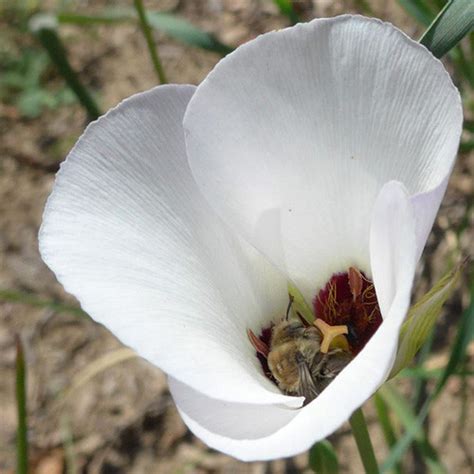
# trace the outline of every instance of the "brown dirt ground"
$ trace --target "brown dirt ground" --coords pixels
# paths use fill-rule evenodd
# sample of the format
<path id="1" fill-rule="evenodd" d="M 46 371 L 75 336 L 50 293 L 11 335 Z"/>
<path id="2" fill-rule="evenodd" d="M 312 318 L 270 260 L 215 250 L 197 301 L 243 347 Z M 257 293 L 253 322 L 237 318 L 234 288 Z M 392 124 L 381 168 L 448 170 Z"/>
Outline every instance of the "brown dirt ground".
<path id="1" fill-rule="evenodd" d="M 25 343 L 28 367 L 28 403 L 33 474 L 72 472 L 70 459 L 75 458 L 76 473 L 268 473 L 305 472 L 306 456 L 266 463 L 243 463 L 208 449 L 189 433 L 177 414 L 167 390 L 165 376 L 157 369 L 129 354 L 107 330 L 87 318 L 24 304 L 0 302 L 0 473 L 13 473 L 15 460 L 14 335 L 20 333 Z M 46 112 L 36 119 L 24 119 L 12 105 L 0 104 L 0 289 L 14 289 L 72 304 L 75 300 L 66 294 L 40 259 L 37 247 L 37 233 L 45 200 L 51 190 L 57 165 L 80 134 L 86 124 L 84 112 L 77 104 Z M 156 83 L 141 34 L 135 26 L 121 26 L 87 28 L 65 27 L 61 29 L 73 64 L 86 84 L 96 93 L 104 111 L 135 92 L 148 89 Z M 460 249 L 464 254 L 473 253 L 472 211 L 463 237 L 458 240 L 455 231 L 466 214 L 473 195 L 474 157 L 460 156 L 421 268 L 417 294 L 421 294 L 443 273 L 447 261 Z M 270 1 L 232 0 L 168 1 L 147 3 L 150 8 L 173 8 L 200 27 L 213 32 L 224 42 L 239 45 L 260 33 L 287 25 Z M 472 442 L 474 435 L 473 379 L 464 387 L 459 379 L 452 379 L 433 408 L 429 421 L 431 441 L 438 450 L 449 473 L 469 473 L 474 471 Z M 218 60 L 218 55 L 185 46 L 159 34 L 156 38 L 170 82 L 199 83 Z M 464 281 L 443 313 L 435 343 L 436 351 L 429 364 L 442 367 L 460 313 L 467 303 L 466 281 Z M 362 468 L 349 430 L 347 425 L 331 438 L 339 451 L 342 473 L 360 473 Z M 305 19 L 357 10 L 358 1 L 307 0 L 299 2 Z M 394 1 L 368 0 L 376 15 L 390 21 L 416 38 L 419 30 Z M 369 405 L 367 412 L 377 452 L 381 459 L 387 452 L 374 416 L 374 409 Z M 78 11 L 93 11 L 113 2 L 76 1 Z M 13 41 L 23 41 L 7 20 L 0 19 L 0 28 Z M 424 472 L 419 468 L 409 459 L 406 472 Z M 409 394 L 411 385 L 405 380 L 400 387 Z M 50 83 L 61 81 L 52 73 Z"/>

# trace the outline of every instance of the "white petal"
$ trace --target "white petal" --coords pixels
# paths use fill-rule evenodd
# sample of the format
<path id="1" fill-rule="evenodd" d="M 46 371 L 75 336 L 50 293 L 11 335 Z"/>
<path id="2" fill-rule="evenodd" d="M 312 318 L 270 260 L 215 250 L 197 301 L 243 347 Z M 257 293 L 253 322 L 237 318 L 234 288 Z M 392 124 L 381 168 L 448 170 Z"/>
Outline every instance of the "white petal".
<path id="1" fill-rule="evenodd" d="M 264 35 L 238 49 L 219 63 L 197 90 L 185 114 L 186 143 L 192 171 L 206 198 L 224 219 L 288 273 L 309 300 L 333 273 L 354 264 L 369 272 L 369 232 L 371 211 L 376 197 L 384 183 L 393 179 L 404 183 L 410 194 L 425 193 L 437 187 L 450 173 L 459 141 L 462 125 L 462 110 L 459 94 L 441 63 L 426 49 L 389 24 L 358 16 L 343 16 L 320 20 Z"/>
<path id="2" fill-rule="evenodd" d="M 403 302 L 408 310 L 410 293 L 414 277 L 417 255 L 416 221 L 413 205 L 410 201 L 407 190 L 401 182 L 392 181 L 385 184 L 378 197 L 374 207 L 370 234 L 371 268 L 378 301 L 384 319 L 389 315 L 402 288 L 409 299 Z M 405 319 L 403 314 L 400 324 Z"/>
<path id="3" fill-rule="evenodd" d="M 313 443 L 329 435 L 348 419 L 352 412 L 369 398 L 386 379 L 391 369 L 396 351 L 399 330 L 409 306 L 411 289 L 416 262 L 416 242 L 414 213 L 405 188 L 400 183 L 390 182 L 383 187 L 376 201 L 371 228 L 371 260 L 377 291 L 381 296 L 381 302 L 384 306 L 384 321 L 380 327 L 361 352 L 315 400 L 301 409 L 292 409 L 279 405 L 266 405 L 229 403 L 207 397 L 177 381 L 170 379 L 170 388 L 181 415 L 192 431 L 210 446 L 246 461 L 291 456 L 309 449 Z"/>
<path id="4" fill-rule="evenodd" d="M 131 97 L 89 127 L 62 166 L 46 208 L 40 236 L 41 255 L 68 291 L 76 296 L 85 310 L 141 355 L 178 379 L 201 391 L 223 399 L 245 402 L 286 403 L 298 407 L 302 400 L 284 396 L 264 375 L 246 335 L 248 326 L 256 331 L 272 317 L 281 317 L 287 303 L 286 282 L 254 250 L 244 249 L 231 237 L 200 195 L 188 168 L 181 122 L 188 102 L 194 91 L 192 86 L 165 86 Z"/>
<path id="5" fill-rule="evenodd" d="M 445 193 L 448 184 L 449 176 L 448 174 L 438 185 L 426 192 L 417 193 L 410 198 L 411 202 L 412 202 L 415 215 L 417 240 L 417 260 L 420 258 L 427 240 L 437 214 L 440 205 Z"/>

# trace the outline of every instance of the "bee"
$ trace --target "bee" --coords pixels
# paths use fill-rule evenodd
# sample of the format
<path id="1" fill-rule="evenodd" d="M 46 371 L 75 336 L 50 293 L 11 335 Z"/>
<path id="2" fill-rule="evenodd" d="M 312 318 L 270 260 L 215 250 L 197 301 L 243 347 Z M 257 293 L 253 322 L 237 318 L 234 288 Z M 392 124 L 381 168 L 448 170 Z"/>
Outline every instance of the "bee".
<path id="1" fill-rule="evenodd" d="M 309 403 L 318 396 L 352 359 L 350 354 L 340 349 L 333 349 L 325 353 L 321 352 L 321 334 L 315 326 L 307 326 L 300 321 L 284 319 L 273 327 L 267 360 L 269 368 L 280 389 L 287 394 L 305 397 L 305 404 Z"/>
<path id="2" fill-rule="evenodd" d="M 287 311 L 287 315 L 279 322 L 273 326 L 269 347 L 250 330 L 248 332 L 249 338 L 257 352 L 264 356 L 272 376 L 281 390 L 288 395 L 301 396 L 305 397 L 305 405 L 315 399 L 343 369 L 352 359 L 352 355 L 341 349 L 332 349 L 325 353 L 321 351 L 322 334 L 316 326 L 308 324 L 300 315 L 298 319 L 288 319 L 289 311 Z"/>

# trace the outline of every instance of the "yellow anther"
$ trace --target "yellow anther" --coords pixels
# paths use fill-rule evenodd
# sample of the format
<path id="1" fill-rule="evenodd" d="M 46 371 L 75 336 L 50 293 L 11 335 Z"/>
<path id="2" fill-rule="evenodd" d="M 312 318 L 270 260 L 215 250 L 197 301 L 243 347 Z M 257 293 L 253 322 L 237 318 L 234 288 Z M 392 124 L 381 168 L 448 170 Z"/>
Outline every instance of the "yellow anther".
<path id="1" fill-rule="evenodd" d="M 314 325 L 319 329 L 322 334 L 322 339 L 320 347 L 320 353 L 327 353 L 329 350 L 331 344 L 336 337 L 341 335 L 348 334 L 348 329 L 346 325 L 338 325 L 332 326 L 327 323 L 321 319 L 315 319 Z"/>

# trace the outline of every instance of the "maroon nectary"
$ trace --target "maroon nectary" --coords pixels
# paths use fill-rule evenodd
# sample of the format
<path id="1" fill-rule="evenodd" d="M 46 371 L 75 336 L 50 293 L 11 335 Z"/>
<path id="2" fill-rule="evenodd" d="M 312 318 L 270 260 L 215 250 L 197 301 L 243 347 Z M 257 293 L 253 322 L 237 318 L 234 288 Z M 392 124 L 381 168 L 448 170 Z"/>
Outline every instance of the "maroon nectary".
<path id="1" fill-rule="evenodd" d="M 351 267 L 348 272 L 334 274 L 313 300 L 313 308 L 316 316 L 331 325 L 347 325 L 348 329 L 347 338 L 351 352 L 355 355 L 359 353 L 381 324 L 382 319 L 373 282 L 362 273 Z"/>

